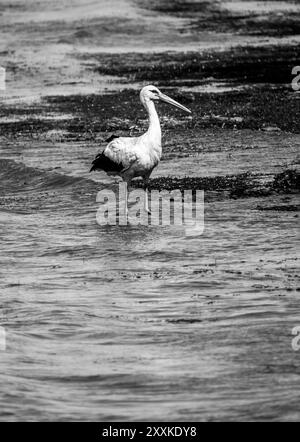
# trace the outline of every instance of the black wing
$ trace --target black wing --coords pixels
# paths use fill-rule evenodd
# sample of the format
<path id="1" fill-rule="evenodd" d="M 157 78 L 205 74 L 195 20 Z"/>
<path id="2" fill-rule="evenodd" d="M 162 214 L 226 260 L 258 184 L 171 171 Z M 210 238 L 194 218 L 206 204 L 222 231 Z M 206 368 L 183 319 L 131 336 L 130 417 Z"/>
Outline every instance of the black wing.
<path id="1" fill-rule="evenodd" d="M 102 170 L 106 172 L 119 172 L 123 170 L 124 168 L 122 164 L 119 164 L 114 162 L 104 155 L 104 153 L 100 153 L 102 154 L 98 154 L 92 164 L 93 165 L 90 171 L 91 172 L 98 170 Z M 105 142 L 109 143 L 116 139 L 121 137 L 115 135 L 111 135 Z"/>
<path id="2" fill-rule="evenodd" d="M 120 164 L 114 162 L 110 159 L 103 154 L 105 153 L 102 153 L 98 155 L 97 156 L 93 162 L 93 165 L 90 171 L 91 172 L 98 170 L 102 170 L 106 172 L 117 172 L 115 173 L 121 172 L 124 168 L 124 167 L 121 162 Z"/>

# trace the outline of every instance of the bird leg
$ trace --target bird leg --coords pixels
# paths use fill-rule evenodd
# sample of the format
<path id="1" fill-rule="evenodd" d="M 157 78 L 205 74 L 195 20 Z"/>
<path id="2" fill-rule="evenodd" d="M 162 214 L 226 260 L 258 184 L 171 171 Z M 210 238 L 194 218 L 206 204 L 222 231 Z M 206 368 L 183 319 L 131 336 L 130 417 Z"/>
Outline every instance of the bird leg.
<path id="1" fill-rule="evenodd" d="M 145 199 L 145 211 L 149 214 L 151 215 L 151 212 L 149 208 L 149 204 L 148 191 L 149 177 L 148 177 L 144 179 L 144 183 Z"/>
<path id="2" fill-rule="evenodd" d="M 127 221 L 128 215 L 128 207 L 129 193 L 130 185 L 128 181 L 124 182 L 126 183 L 125 190 L 125 210 L 124 214 Z"/>
<path id="3" fill-rule="evenodd" d="M 126 184 L 125 189 L 126 196 L 125 199 L 125 211 L 126 221 L 127 219 L 129 214 L 128 205 L 131 187 L 132 177 L 133 176 L 129 175 L 125 178 L 124 176 L 124 180 Z"/>

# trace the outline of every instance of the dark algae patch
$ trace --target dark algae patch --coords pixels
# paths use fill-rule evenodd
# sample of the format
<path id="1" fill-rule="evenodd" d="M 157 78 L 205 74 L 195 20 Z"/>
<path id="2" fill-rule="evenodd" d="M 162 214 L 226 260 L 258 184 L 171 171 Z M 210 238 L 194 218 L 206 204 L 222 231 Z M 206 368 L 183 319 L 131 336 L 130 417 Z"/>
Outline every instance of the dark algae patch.
<path id="1" fill-rule="evenodd" d="M 219 199 L 230 198 L 265 197 L 277 194 L 300 194 L 300 173 L 296 170 L 287 170 L 281 173 L 273 175 L 271 174 L 265 175 L 252 173 L 248 173 L 236 175 L 219 176 L 209 177 L 186 177 L 182 178 L 172 177 L 161 177 L 152 179 L 149 185 L 149 189 L 158 190 L 166 190 L 168 191 L 179 190 L 183 192 L 187 189 L 195 190 L 202 190 L 206 192 L 209 200 L 212 195 L 208 192 L 220 192 Z M 136 181 L 134 185 L 137 187 L 142 186 L 142 182 Z"/>
<path id="2" fill-rule="evenodd" d="M 22 137 L 37 138 L 46 132 L 56 130 L 64 131 L 63 139 L 68 140 L 94 140 L 99 132 L 121 132 L 133 134 L 132 128 L 144 128 L 146 124 L 144 108 L 139 104 L 138 87 L 135 83 L 135 90 L 129 89 L 134 82 L 154 83 L 192 110 L 192 118 L 187 119 L 180 113 L 165 106 L 161 107 L 160 112 L 163 127 L 172 129 L 184 126 L 190 130 L 197 128 L 261 129 L 266 130 L 271 127 L 281 130 L 296 133 L 300 133 L 299 112 L 299 97 L 291 88 L 292 68 L 300 63 L 300 45 L 286 46 L 252 47 L 237 47 L 225 51 L 146 53 L 111 54 L 107 53 L 81 56 L 82 60 L 92 60 L 90 68 L 103 75 L 122 77 L 124 88 L 121 92 L 87 95 L 52 96 L 44 98 L 42 103 L 9 105 L 2 103 L 0 111 L 0 117 L 5 119 L 0 123 L 0 136 L 11 138 L 18 138 Z M 221 93 L 205 93 L 200 88 L 215 84 L 225 84 L 229 90 Z M 54 113 L 72 115 L 71 119 L 49 119 L 45 118 L 49 109 Z"/>
<path id="3" fill-rule="evenodd" d="M 300 59 L 300 45 L 293 46 L 243 47 L 237 47 L 230 50 L 222 51 L 189 52 L 185 53 L 179 52 L 149 53 L 142 54 L 138 53 L 128 53 L 121 57 L 117 54 L 98 54 L 93 57 L 98 63 L 94 69 L 101 74 L 126 77 L 131 81 L 155 81 L 166 86 L 173 85 L 174 80 L 192 80 L 201 81 L 214 79 L 219 80 L 227 80 L 244 84 L 257 83 L 285 84 L 291 82 L 291 69 L 298 64 Z"/>
<path id="4" fill-rule="evenodd" d="M 188 119 L 179 112 L 164 105 L 159 105 L 159 111 L 163 127 L 175 128 L 171 121 L 169 125 L 164 118 L 175 117 L 179 126 L 185 125 L 189 130 L 198 127 L 216 127 L 262 129 L 266 126 L 277 126 L 282 130 L 296 133 L 300 133 L 299 112 L 299 101 L 289 87 L 279 85 L 275 90 L 272 86 L 267 86 L 238 91 L 232 91 L 220 94 L 211 94 L 188 91 L 180 92 L 177 88 L 167 91 L 173 98 L 192 109 L 192 117 Z M 139 93 L 135 90 L 125 90 L 119 93 L 88 96 L 54 97 L 48 98 L 47 102 L 58 112 L 69 113 L 73 112 L 78 119 L 75 123 L 66 122 L 68 130 L 73 130 L 112 131 L 121 130 L 130 131 L 133 126 L 140 127 L 146 116 L 145 112 L 139 101 Z"/>
<path id="5" fill-rule="evenodd" d="M 279 205 L 275 206 L 271 206 L 267 207 L 257 206 L 257 210 L 265 211 L 284 212 L 299 212 L 300 210 L 300 205 Z"/>
<path id="6" fill-rule="evenodd" d="M 299 101 L 290 86 L 292 79 L 292 68 L 298 64 L 300 59 L 300 45 L 290 46 L 246 47 L 239 47 L 224 51 L 176 53 L 174 52 L 137 54 L 133 53 L 125 54 L 121 57 L 115 54 L 99 54 L 92 57 L 95 62 L 95 70 L 102 75 L 107 75 L 121 77 L 128 82 L 154 83 L 161 88 L 173 88 L 172 95 L 192 109 L 193 115 L 189 127 L 218 127 L 262 129 L 263 127 L 276 126 L 282 130 L 299 133 Z M 137 92 L 124 91 L 114 103 L 113 109 L 117 117 L 120 109 L 124 117 L 124 107 L 129 118 L 143 118 L 140 106 L 132 107 L 130 93 L 133 100 L 138 100 Z M 195 90 L 195 86 L 201 87 L 210 85 L 218 82 L 226 84 L 232 91 L 220 93 L 203 93 Z M 179 92 L 179 87 L 185 87 L 185 91 Z M 170 111 L 167 107 L 165 111 L 167 115 Z M 107 99 L 103 98 L 104 107 Z M 109 113 L 111 109 L 104 109 Z"/>
<path id="7" fill-rule="evenodd" d="M 286 36 L 300 34 L 300 13 L 288 9 L 283 12 L 273 10 L 272 5 L 269 6 L 263 0 L 257 1 L 258 7 L 247 7 L 246 1 L 243 10 L 235 10 L 229 7 L 224 6 L 223 2 L 215 1 L 163 0 L 156 0 L 149 2 L 145 0 L 137 0 L 137 3 L 147 9 L 161 13 L 166 15 L 189 19 L 192 32 L 196 33 L 206 31 L 214 32 L 231 33 L 243 35 L 266 36 Z M 268 6 L 260 9 L 259 3 L 263 6 Z M 181 31 L 184 32 L 184 26 Z"/>
<path id="8" fill-rule="evenodd" d="M 287 170 L 275 176 L 273 186 L 274 190 L 278 191 L 279 192 L 294 191 L 299 193 L 300 191 L 300 173 L 295 170 Z"/>
<path id="9" fill-rule="evenodd" d="M 296 99 L 295 94 L 285 87 L 274 90 L 270 87 L 240 91 L 232 91 L 220 94 L 211 94 L 196 92 L 180 92 L 176 89 L 167 92 L 175 99 L 192 109 L 192 117 L 187 117 L 165 105 L 160 105 L 159 110 L 162 126 L 165 134 L 166 129 L 179 130 L 189 130 L 190 136 L 194 136 L 193 131 L 203 128 L 250 129 L 269 131 L 280 130 L 295 133 L 300 133 L 299 112 L 299 100 Z M 137 135 L 147 128 L 146 114 L 139 102 L 138 91 L 125 90 L 121 92 L 103 95 L 69 96 L 48 97 L 45 102 L 45 113 L 50 103 L 52 112 L 73 114 L 73 119 L 44 119 L 40 109 L 36 110 L 33 105 L 31 109 L 31 114 L 36 114 L 36 118 L 21 119 L 0 122 L 0 136 L 8 138 L 40 138 L 46 131 L 58 130 L 65 131 L 64 140 L 92 140 L 97 138 L 97 134 L 113 132 L 119 135 Z M 15 108 L 2 106 L 2 113 L 10 117 L 14 112 Z M 104 134 L 103 140 L 109 138 Z"/>

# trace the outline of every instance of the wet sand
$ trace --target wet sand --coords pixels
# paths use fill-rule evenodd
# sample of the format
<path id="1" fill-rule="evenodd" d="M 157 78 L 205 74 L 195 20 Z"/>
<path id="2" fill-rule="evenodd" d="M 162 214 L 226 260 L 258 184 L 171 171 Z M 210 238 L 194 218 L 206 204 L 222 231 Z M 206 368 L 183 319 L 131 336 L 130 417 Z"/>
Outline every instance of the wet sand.
<path id="1" fill-rule="evenodd" d="M 298 390 L 300 371 L 299 354 L 291 348 L 292 329 L 299 324 L 299 261 L 298 257 L 299 215 L 299 95 L 290 88 L 292 67 L 299 64 L 299 6 L 297 2 L 184 2 L 154 1 L 151 8 L 142 1 L 43 2 L 43 12 L 34 0 L 23 2 L 8 1 L 0 5 L 0 65 L 7 67 L 7 91 L 0 91 L 0 186 L 1 298 L 0 323 L 7 331 L 7 350 L 0 355 L 0 420 L 99 420 L 219 421 L 266 420 L 298 421 L 300 416 Z M 115 189 L 115 182 L 103 174 L 88 174 L 91 162 L 110 134 L 138 135 L 146 128 L 145 114 L 138 104 L 138 89 L 151 81 L 193 110 L 192 118 L 161 105 L 159 109 L 164 135 L 164 158 L 151 179 L 153 189 L 205 189 L 205 235 L 192 235 L 181 227 L 99 227 L 96 222 L 96 193 L 105 187 Z"/>

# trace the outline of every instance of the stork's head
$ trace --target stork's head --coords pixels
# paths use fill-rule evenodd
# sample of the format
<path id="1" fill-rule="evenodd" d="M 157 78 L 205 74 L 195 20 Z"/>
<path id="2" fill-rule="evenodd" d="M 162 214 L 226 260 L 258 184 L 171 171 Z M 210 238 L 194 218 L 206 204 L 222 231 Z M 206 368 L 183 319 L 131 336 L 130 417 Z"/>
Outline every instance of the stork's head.
<path id="1" fill-rule="evenodd" d="M 147 108 L 150 102 L 161 101 L 183 110 L 188 113 L 192 112 L 187 108 L 182 105 L 161 92 L 157 87 L 151 85 L 145 87 L 141 90 L 140 97 L 142 104 Z"/>

